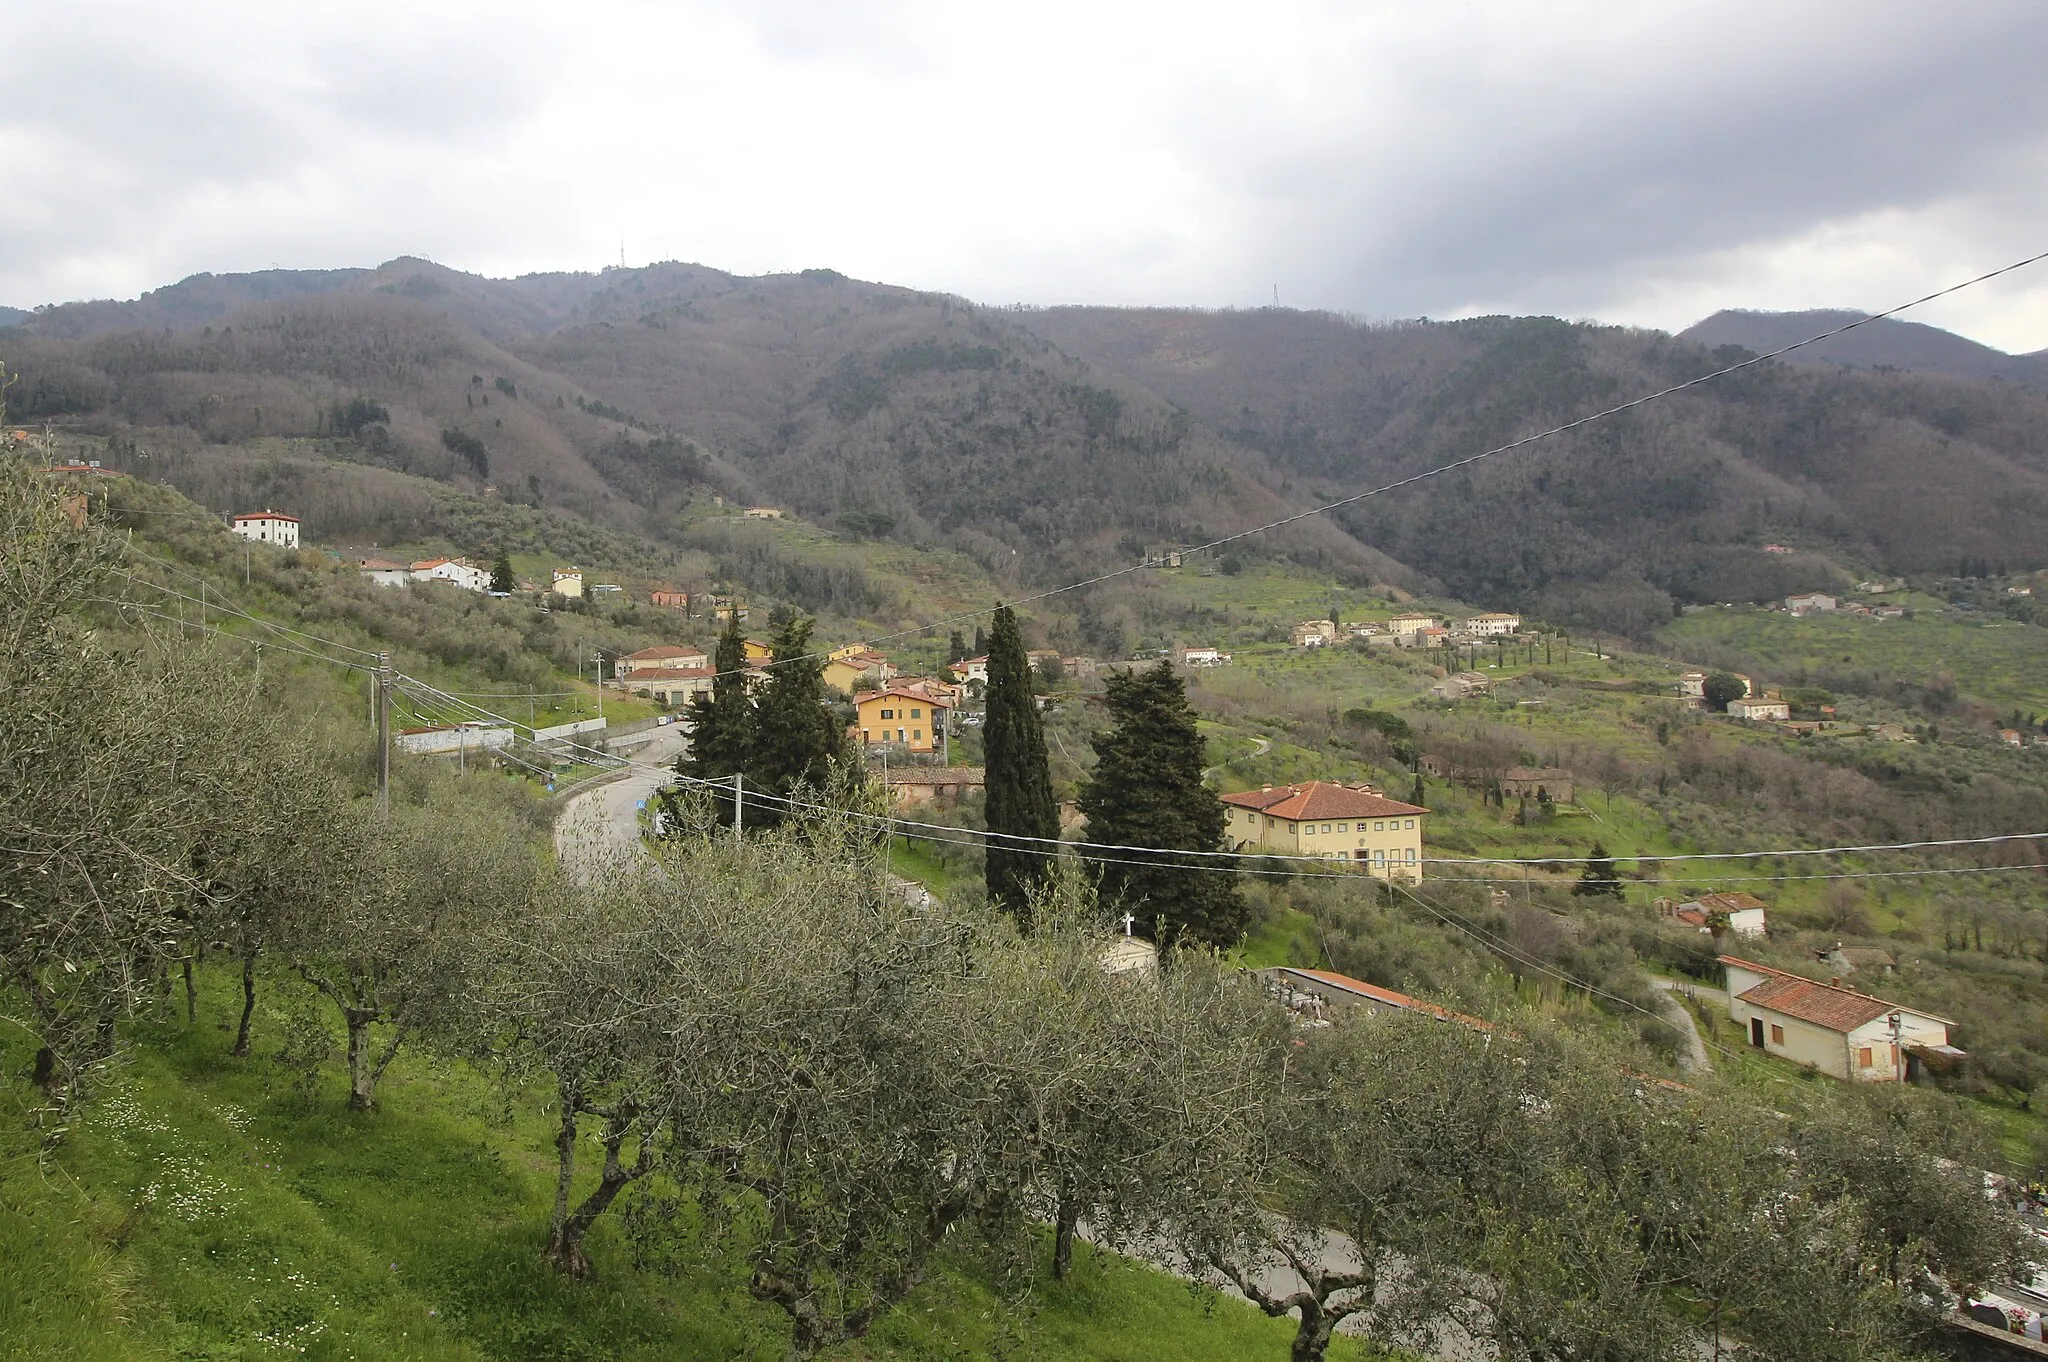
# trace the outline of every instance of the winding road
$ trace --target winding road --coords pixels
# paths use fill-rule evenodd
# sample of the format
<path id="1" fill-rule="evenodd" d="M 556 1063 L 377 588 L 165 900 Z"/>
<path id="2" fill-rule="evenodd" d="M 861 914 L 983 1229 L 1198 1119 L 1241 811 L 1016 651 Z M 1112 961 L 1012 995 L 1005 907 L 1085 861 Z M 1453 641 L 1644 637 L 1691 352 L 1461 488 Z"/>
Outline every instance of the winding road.
<path id="1" fill-rule="evenodd" d="M 636 853 L 642 845 L 637 807 L 671 779 L 669 771 L 686 746 L 686 739 L 678 724 L 654 729 L 652 740 L 630 757 L 637 765 L 621 778 L 587 789 L 570 798 L 555 823 L 555 844 L 559 858 L 570 868 L 591 867 L 607 860 Z M 661 766 L 660 770 L 639 769 L 641 764 Z"/>

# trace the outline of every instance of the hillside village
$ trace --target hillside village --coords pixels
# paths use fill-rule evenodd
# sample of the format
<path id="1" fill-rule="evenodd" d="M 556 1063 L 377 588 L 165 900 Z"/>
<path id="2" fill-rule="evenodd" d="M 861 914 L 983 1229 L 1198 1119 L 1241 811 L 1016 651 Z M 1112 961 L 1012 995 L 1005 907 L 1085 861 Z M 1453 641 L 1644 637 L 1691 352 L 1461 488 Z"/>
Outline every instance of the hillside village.
<path id="1" fill-rule="evenodd" d="M 1046 745 L 1050 840 L 1084 866 L 1158 851 L 1110 822 L 1096 778 L 1123 684 L 1167 675 L 1200 750 L 1163 793 L 1213 817 L 1221 835 L 1202 851 L 1243 887 L 1209 944 L 1305 1037 L 1343 1033 L 1351 1018 L 1430 1021 L 1491 1038 L 1542 1022 L 1628 1049 L 1623 1069 L 1676 1101 L 1722 1080 L 1764 1094 L 1792 1081 L 1953 1097 L 1995 1130 L 2001 1168 L 2048 1171 L 2048 1138 L 2031 1109 L 2048 1045 L 2031 998 L 2048 980 L 2026 836 L 2048 812 L 2048 692 L 2030 664 L 2036 578 L 2023 574 L 1873 576 L 1756 600 L 1687 604 L 1646 634 L 1465 601 L 1415 581 L 1272 558 L 1171 553 L 1133 539 L 1144 567 L 1111 591 L 1024 611 L 1019 654 Z M 317 508 L 274 496 L 209 513 L 93 455 L 91 439 L 48 435 L 20 442 L 67 491 L 70 522 L 138 531 L 164 624 L 260 639 L 339 639 L 388 684 L 393 784 L 495 778 L 556 832 L 600 814 L 657 857 L 686 829 L 723 825 L 776 836 L 775 786 L 707 799 L 689 753 L 725 678 L 756 708 L 777 702 L 779 676 L 814 668 L 830 742 L 853 754 L 884 822 L 888 883 L 910 903 L 980 905 L 989 873 L 991 689 L 1001 668 L 979 602 L 1004 593 L 972 558 L 878 539 L 875 527 L 697 489 L 681 505 L 687 553 L 543 518 L 507 522 L 486 496 L 469 533 L 377 539 L 328 531 Z M 1171 934 L 1127 908 L 1090 958 L 1108 977 L 1160 979 Z M 1971 1298 L 2015 1329 L 2037 1328 L 2048 1298 L 2021 1280 Z M 1872 662 L 1903 649 L 1937 649 L 1911 678 Z M 1925 843 L 2003 837 L 1990 851 L 1911 850 Z M 1775 540 L 1744 549 L 1764 561 L 1809 556 Z M 730 625 L 740 663 L 723 674 L 714 659 Z"/>

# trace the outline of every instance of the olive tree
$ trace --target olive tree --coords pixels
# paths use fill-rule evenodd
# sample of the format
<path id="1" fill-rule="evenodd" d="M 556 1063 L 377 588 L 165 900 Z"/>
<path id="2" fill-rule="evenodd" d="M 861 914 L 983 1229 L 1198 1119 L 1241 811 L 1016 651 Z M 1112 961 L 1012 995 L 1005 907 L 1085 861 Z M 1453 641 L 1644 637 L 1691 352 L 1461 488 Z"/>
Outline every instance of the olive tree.
<path id="1" fill-rule="evenodd" d="M 346 1028 L 350 1108 L 374 1110 L 376 1084 L 404 1044 L 426 1029 L 456 1023 L 467 980 L 479 966 L 485 933 L 525 914 L 536 886 L 537 858 L 515 828 L 449 803 L 415 807 L 401 803 L 384 819 L 359 806 L 324 829 L 319 867 L 294 906 L 290 945 L 291 968 L 337 1009 Z"/>
<path id="2" fill-rule="evenodd" d="M 119 1048 L 118 1024 L 143 1006 L 191 939 L 192 902 L 201 889 L 193 853 L 220 820 L 211 798 L 228 784 L 249 718 L 250 691 L 229 658 L 146 631 L 124 635 L 106 610 L 114 594 L 116 541 L 94 521 L 80 521 L 62 487 L 11 460 L 0 460 L 0 694 L 0 897 L 0 1008 L 36 1041 L 35 1079 L 54 1113 L 72 1101 Z"/>
<path id="3" fill-rule="evenodd" d="M 1407 1012 L 1368 1017 L 1350 1016 L 1301 1035 L 1286 1083 L 1273 1088 L 1260 1114 L 1263 1127 L 1237 1198 L 1209 1206 L 1210 1215 L 1176 1223 L 1173 1246 L 1189 1270 L 1218 1274 L 1266 1314 L 1297 1320 L 1291 1355 L 1298 1362 L 1323 1358 L 1338 1325 L 1351 1319 L 1377 1339 L 1408 1342 L 1427 1335 L 1446 1302 L 1449 1278 L 1462 1272 L 1458 1255 L 1479 1240 L 1478 1226 L 1502 1179 L 1513 1176 L 1529 1092 L 1529 1060 L 1512 1037 L 1491 1029 Z"/>
<path id="4" fill-rule="evenodd" d="M 642 864 L 618 863 L 584 868 L 574 880 L 550 876 L 537 895 L 547 910 L 510 919 L 477 934 L 477 954 L 485 963 L 472 973 L 468 991 L 474 1045 L 516 1083 L 544 1072 L 556 1091 L 556 1187 L 544 1259 L 567 1276 L 587 1276 L 591 1271 L 584 1238 L 627 1187 L 661 1167 L 673 1036 L 678 1030 L 678 1003 L 694 996 L 702 980 L 694 958 L 677 962 L 665 948 L 675 941 L 674 924 L 658 925 L 654 916 L 666 909 L 660 884 Z M 588 1117 L 604 1154 L 595 1184 L 576 1200 L 577 1151 Z"/>

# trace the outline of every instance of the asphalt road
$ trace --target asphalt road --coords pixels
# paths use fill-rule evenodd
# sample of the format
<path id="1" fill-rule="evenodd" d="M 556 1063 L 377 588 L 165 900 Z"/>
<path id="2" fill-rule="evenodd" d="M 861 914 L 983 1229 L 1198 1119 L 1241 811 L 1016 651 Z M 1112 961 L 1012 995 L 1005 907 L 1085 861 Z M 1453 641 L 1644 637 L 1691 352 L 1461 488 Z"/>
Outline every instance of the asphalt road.
<path id="1" fill-rule="evenodd" d="M 555 833 L 556 848 L 564 863 L 572 868 L 593 866 L 614 858 L 636 855 L 641 847 L 637 805 L 671 779 L 668 772 L 687 744 L 677 724 L 654 729 L 652 742 L 629 756 L 636 763 L 658 764 L 665 769 L 654 771 L 636 769 L 621 779 L 586 790 L 571 799 L 556 822 Z"/>

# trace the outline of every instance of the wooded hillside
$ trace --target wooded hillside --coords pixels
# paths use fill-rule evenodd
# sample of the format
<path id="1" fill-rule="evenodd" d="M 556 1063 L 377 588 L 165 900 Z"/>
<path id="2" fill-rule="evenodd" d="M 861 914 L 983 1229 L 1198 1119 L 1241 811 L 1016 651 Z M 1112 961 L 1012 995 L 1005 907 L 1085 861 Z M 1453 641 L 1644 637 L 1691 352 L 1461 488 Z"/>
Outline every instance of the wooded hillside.
<path id="1" fill-rule="evenodd" d="M 962 550 L 1001 581 L 1045 585 L 1244 528 L 1483 450 L 1714 369 L 1736 355 L 1655 333 L 1523 317 L 1363 326 L 1327 314 L 1066 308 L 1018 313 L 816 271 L 749 279 L 686 263 L 494 281 L 405 258 L 374 269 L 195 277 L 128 303 L 66 304 L 0 333 L 6 360 L 22 373 L 12 412 L 102 440 L 109 464 L 173 482 L 206 500 L 285 499 L 324 486 L 311 534 L 330 543 L 375 538 L 419 511 L 397 507 L 386 469 L 660 542 L 687 543 L 691 499 L 771 503 L 851 536 Z M 1642 634 L 1671 618 L 1674 602 L 1765 599 L 1871 572 L 1952 571 L 1966 559 L 2017 569 L 2048 563 L 2048 392 L 1960 376 L 1800 369 L 1771 364 L 1544 444 L 1243 545 L 1240 554 L 1286 556 L 1351 579 L 1441 589 L 1464 598 Z"/>

